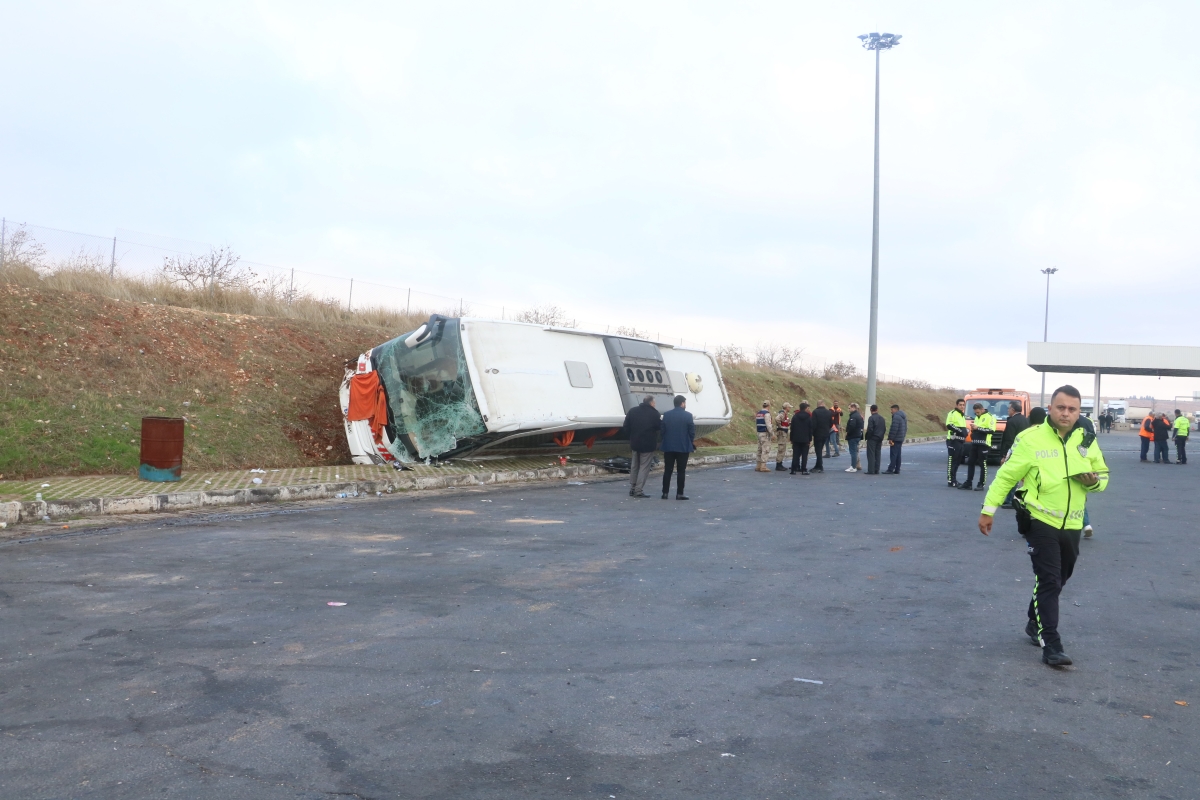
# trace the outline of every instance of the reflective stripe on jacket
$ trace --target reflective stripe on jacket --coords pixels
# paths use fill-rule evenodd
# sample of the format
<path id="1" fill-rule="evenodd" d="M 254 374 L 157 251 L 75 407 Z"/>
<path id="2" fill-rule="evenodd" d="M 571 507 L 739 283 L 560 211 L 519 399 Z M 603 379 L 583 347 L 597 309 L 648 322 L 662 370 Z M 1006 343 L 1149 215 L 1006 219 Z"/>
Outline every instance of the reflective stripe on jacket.
<path id="1" fill-rule="evenodd" d="M 995 417 L 985 410 L 984 413 L 978 416 L 975 420 L 971 438 L 973 444 L 985 444 L 990 446 L 992 434 L 996 430 L 997 421 Z"/>
<path id="2" fill-rule="evenodd" d="M 1001 466 L 987 493 L 982 513 L 991 516 L 1004 501 L 1009 491 L 1020 481 L 1024 481 L 1024 501 L 1033 517 L 1055 528 L 1077 530 L 1082 528 L 1087 493 L 1105 491 L 1110 476 L 1097 440 L 1080 452 L 1084 440 L 1090 436 L 1083 426 L 1077 424 L 1064 441 L 1048 421 L 1030 428 L 1017 437 L 1008 460 Z M 1087 472 L 1097 472 L 1099 480 L 1092 487 L 1084 486 L 1076 476 Z"/>
<path id="3" fill-rule="evenodd" d="M 947 437 L 948 440 L 956 439 L 965 440 L 966 433 L 959 433 L 959 430 L 964 431 L 967 429 L 967 424 L 964 414 L 956 408 L 950 411 L 946 417 Z M 957 430 L 950 430 L 952 428 Z"/>

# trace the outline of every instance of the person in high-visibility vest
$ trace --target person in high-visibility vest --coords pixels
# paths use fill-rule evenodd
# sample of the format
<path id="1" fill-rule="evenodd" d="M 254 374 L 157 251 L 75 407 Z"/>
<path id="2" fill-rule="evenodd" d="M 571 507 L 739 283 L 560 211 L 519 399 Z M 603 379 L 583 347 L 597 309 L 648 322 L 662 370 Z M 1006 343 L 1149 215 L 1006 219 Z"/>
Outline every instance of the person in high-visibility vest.
<path id="1" fill-rule="evenodd" d="M 965 414 L 966 404 L 965 399 L 959 398 L 956 402 L 955 408 L 948 412 L 945 423 L 947 434 L 946 439 L 948 456 L 947 479 L 948 488 L 960 488 L 957 479 L 957 471 L 964 460 L 964 449 L 968 433 L 968 429 Z"/>
<path id="2" fill-rule="evenodd" d="M 1177 464 L 1186 464 L 1186 445 L 1190 430 L 1190 422 L 1187 416 L 1183 415 L 1179 409 L 1175 409 L 1175 419 L 1173 423 L 1174 435 L 1177 453 Z"/>
<path id="3" fill-rule="evenodd" d="M 1139 436 L 1141 437 L 1140 456 L 1140 461 L 1147 462 L 1150 447 L 1154 440 L 1153 421 L 1154 418 L 1152 414 L 1144 418 L 1139 428 Z"/>
<path id="4" fill-rule="evenodd" d="M 974 403 L 973 408 L 975 417 L 970 436 L 968 469 L 967 480 L 960 488 L 968 490 L 972 487 L 976 466 L 980 466 L 980 476 L 979 483 L 973 488 L 977 491 L 983 491 L 987 481 L 987 460 L 991 445 L 992 436 L 997 426 L 997 419 L 980 403 Z"/>
<path id="5" fill-rule="evenodd" d="M 1022 480 L 1022 488 L 1018 492 L 1021 508 L 1017 515 L 1018 532 L 1025 537 L 1035 576 L 1033 596 L 1028 606 L 1025 632 L 1032 643 L 1041 647 L 1043 663 L 1056 667 L 1070 665 L 1073 661 L 1066 655 L 1058 630 L 1060 593 L 1072 575 L 1080 550 L 1081 529 L 1084 525 L 1088 495 L 1107 489 L 1109 473 L 1094 433 L 1080 422 L 1080 391 L 1069 385 L 1056 389 L 1051 398 L 1048 418 L 1043 424 L 1032 426 L 1018 437 L 1007 460 L 998 471 L 983 504 L 978 524 L 981 534 L 991 534 L 994 514 L 1011 488 Z"/>

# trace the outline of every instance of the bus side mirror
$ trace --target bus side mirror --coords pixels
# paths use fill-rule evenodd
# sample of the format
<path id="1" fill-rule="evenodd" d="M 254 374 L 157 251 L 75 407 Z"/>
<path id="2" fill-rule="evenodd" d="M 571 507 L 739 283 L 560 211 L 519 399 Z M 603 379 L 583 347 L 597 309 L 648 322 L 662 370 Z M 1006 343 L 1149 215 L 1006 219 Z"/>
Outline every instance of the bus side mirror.
<path id="1" fill-rule="evenodd" d="M 414 348 L 423 342 L 429 336 L 430 330 L 428 324 L 423 324 L 403 341 L 407 348 Z"/>

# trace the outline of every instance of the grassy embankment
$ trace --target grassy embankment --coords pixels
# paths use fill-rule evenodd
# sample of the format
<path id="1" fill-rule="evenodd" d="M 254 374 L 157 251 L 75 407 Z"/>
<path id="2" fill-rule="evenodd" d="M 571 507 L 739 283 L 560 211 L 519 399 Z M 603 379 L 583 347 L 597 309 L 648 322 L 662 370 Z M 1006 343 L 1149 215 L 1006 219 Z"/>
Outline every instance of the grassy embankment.
<path id="1" fill-rule="evenodd" d="M 428 312 L 407 318 L 381 309 L 350 313 L 315 301 L 286 305 L 245 292 L 187 293 L 160 282 L 110 280 L 92 271 L 61 271 L 44 278 L 31 271 L 8 270 L 0 274 L 0 477 L 11 479 L 80 474 L 131 473 L 138 469 L 140 417 L 160 415 L 187 417 L 185 468 L 197 470 L 321 465 L 349 462 L 336 395 L 345 362 L 370 346 L 418 325 Z M 703 443 L 732 446 L 754 441 L 752 415 L 762 399 L 771 399 L 776 409 L 784 401 L 862 399 L 862 383 L 822 380 L 733 367 L 724 373 L 735 407 L 735 422 Z M 912 435 L 933 431 L 951 399 L 949 393 L 881 386 L 880 403 L 900 402 L 908 411 Z"/>

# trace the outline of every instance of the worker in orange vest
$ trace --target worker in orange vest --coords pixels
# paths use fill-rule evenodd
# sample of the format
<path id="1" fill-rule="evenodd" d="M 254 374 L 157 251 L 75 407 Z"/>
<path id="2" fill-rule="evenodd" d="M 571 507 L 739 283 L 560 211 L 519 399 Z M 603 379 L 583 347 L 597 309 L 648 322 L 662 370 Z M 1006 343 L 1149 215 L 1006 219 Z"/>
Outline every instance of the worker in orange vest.
<path id="1" fill-rule="evenodd" d="M 1154 415 L 1148 415 L 1143 420 L 1139 429 L 1139 435 L 1141 438 L 1140 461 L 1144 462 L 1148 461 L 1148 454 L 1150 446 L 1154 439 L 1153 423 Z"/>

